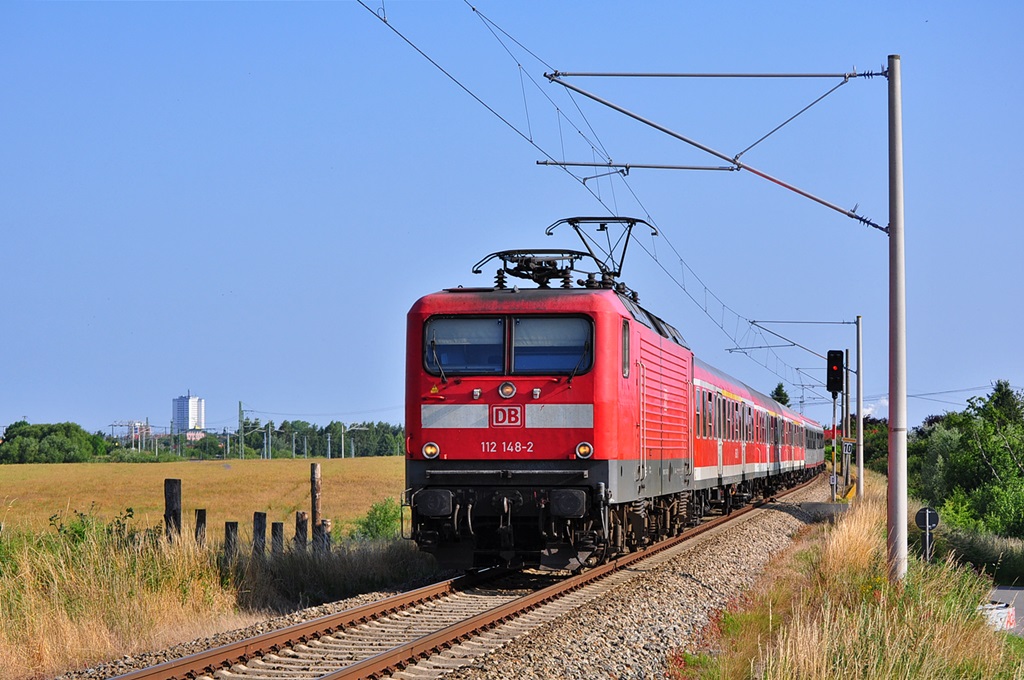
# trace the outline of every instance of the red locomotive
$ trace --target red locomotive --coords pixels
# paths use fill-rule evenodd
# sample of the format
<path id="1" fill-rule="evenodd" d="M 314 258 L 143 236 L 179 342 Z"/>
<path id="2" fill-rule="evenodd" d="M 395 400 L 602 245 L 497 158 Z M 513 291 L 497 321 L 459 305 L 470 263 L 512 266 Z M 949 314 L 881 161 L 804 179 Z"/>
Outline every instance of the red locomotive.
<path id="1" fill-rule="evenodd" d="M 637 296 L 616 280 L 633 226 L 648 223 L 632 218 L 574 218 L 554 224 L 568 223 L 583 237 L 589 251 L 504 251 L 488 257 L 473 269 L 496 257 L 502 260 L 495 287 L 446 289 L 417 300 L 408 314 L 406 408 L 407 452 L 405 505 L 411 508 L 412 539 L 446 565 L 468 567 L 502 564 L 579 568 L 677 533 L 713 509 L 726 513 L 757 495 L 766 496 L 822 470 L 824 437 L 821 426 L 697 359 L 676 329 L 638 304 Z M 594 225 L 605 231 L 610 223 L 623 226 L 618 266 L 610 266 L 591 247 L 583 230 Z M 599 268 L 573 286 L 578 261 L 590 257 Z M 533 280 L 537 288 L 508 287 L 508 275 Z"/>

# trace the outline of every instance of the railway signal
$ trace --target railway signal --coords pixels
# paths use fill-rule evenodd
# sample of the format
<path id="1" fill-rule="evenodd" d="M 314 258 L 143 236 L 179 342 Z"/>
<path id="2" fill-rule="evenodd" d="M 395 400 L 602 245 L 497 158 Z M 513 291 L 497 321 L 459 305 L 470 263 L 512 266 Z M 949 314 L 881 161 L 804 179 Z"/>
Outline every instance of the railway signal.
<path id="1" fill-rule="evenodd" d="M 844 381 L 844 352 L 841 350 L 829 350 L 827 353 L 827 370 L 826 389 L 834 395 L 843 391 Z"/>

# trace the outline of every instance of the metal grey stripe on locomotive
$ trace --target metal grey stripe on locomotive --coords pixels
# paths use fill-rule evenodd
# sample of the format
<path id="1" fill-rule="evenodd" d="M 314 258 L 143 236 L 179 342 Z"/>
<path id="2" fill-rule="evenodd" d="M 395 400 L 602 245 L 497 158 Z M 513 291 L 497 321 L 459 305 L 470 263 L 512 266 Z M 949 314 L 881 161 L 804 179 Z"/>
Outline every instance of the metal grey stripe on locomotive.
<path id="1" fill-rule="evenodd" d="M 444 428 L 488 428 L 488 406 L 484 404 L 467 404 L 463 405 L 421 405 L 421 421 L 423 429 Z"/>
<path id="2" fill-rule="evenodd" d="M 463 429 L 485 429 L 490 426 L 489 405 L 483 404 L 430 404 L 421 406 L 421 422 L 424 429 L 458 428 Z M 526 404 L 525 409 L 525 427 L 554 429 L 567 428 L 593 428 L 593 404 Z"/>

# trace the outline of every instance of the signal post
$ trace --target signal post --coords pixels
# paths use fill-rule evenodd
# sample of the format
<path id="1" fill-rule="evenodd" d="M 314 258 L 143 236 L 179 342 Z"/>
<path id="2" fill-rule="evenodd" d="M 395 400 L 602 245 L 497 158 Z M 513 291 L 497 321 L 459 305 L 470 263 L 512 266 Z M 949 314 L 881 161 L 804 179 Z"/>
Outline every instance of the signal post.
<path id="1" fill-rule="evenodd" d="M 832 502 L 836 502 L 838 482 L 837 451 L 839 440 L 837 430 L 837 402 L 838 394 L 843 391 L 844 375 L 844 352 L 840 350 L 828 350 L 827 355 L 827 363 L 826 386 L 827 391 L 831 392 L 833 401 L 833 415 L 832 419 L 833 439 L 833 467 L 831 480 L 832 492 Z"/>

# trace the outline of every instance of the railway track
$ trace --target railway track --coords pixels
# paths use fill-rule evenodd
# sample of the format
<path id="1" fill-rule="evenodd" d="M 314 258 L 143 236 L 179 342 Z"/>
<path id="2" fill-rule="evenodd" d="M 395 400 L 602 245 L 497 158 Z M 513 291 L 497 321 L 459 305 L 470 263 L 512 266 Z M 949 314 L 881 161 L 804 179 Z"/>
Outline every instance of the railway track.
<path id="1" fill-rule="evenodd" d="M 759 502 L 706 522 L 674 538 L 568 578 L 558 578 L 551 575 L 492 570 L 455 578 L 359 607 L 121 676 L 119 680 L 196 679 L 319 678 L 325 680 L 390 677 L 414 678 L 441 677 L 448 669 L 465 665 L 467 660 L 487 653 L 528 630 L 598 597 L 640 568 L 641 562 L 670 560 L 685 541 L 714 530 L 767 504 Z M 802 488 L 803 484 L 776 497 L 782 497 Z"/>

